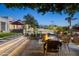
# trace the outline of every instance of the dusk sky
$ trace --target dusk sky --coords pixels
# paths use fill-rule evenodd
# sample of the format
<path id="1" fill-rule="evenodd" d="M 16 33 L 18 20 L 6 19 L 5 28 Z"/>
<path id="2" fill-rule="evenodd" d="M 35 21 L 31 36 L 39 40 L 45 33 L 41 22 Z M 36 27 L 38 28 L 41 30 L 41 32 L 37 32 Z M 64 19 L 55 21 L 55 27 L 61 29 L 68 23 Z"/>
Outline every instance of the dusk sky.
<path id="1" fill-rule="evenodd" d="M 37 11 L 27 8 L 29 9 L 19 9 L 13 8 L 15 9 L 9 9 L 4 6 L 5 5 L 0 4 L 0 16 L 8 16 L 14 18 L 14 20 L 18 20 L 19 19 L 23 20 L 23 16 L 29 14 L 30 14 L 35 17 L 36 21 L 37 20 L 40 25 L 48 25 L 53 24 L 61 26 L 67 26 L 68 24 L 66 20 L 64 19 L 68 16 L 67 15 L 63 14 L 62 15 L 60 14 L 54 13 L 56 14 L 49 13 L 45 13 L 47 14 L 43 15 L 40 13 L 37 12 Z M 74 18 L 75 17 L 76 18 L 78 18 L 78 20 L 76 20 L 72 21 L 72 24 L 75 24 L 79 22 L 79 14 L 79 13 L 75 14 Z"/>

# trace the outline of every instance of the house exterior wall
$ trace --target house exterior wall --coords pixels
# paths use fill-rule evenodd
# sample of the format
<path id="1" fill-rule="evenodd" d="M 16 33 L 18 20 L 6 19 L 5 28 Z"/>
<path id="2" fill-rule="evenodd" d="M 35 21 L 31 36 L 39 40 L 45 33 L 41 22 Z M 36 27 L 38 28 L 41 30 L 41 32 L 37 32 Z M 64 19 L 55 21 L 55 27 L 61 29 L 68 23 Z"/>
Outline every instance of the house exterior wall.
<path id="1" fill-rule="evenodd" d="M 10 32 L 9 27 L 9 21 L 12 20 L 8 18 L 0 17 L 0 31 L 5 32 Z"/>
<path id="2" fill-rule="evenodd" d="M 1 21 L 0 23 L 0 33 L 1 31 Z"/>
<path id="3" fill-rule="evenodd" d="M 25 28 L 23 32 L 24 34 L 26 33 L 30 34 L 29 35 L 34 33 L 34 29 L 29 25 L 27 24 L 26 23 Z"/>
<path id="4" fill-rule="evenodd" d="M 23 29 L 23 25 L 16 25 L 10 24 L 9 27 L 10 30 L 17 29 Z"/>
<path id="5" fill-rule="evenodd" d="M 14 29 L 13 25 L 9 23 L 9 30 L 10 30 Z"/>
<path id="6" fill-rule="evenodd" d="M 11 20 L 13 23 L 13 19 L 9 17 L 0 17 L 0 32 L 11 32 L 9 31 L 16 29 L 16 30 L 20 29 L 18 30 L 23 29 L 23 25 L 11 24 Z"/>

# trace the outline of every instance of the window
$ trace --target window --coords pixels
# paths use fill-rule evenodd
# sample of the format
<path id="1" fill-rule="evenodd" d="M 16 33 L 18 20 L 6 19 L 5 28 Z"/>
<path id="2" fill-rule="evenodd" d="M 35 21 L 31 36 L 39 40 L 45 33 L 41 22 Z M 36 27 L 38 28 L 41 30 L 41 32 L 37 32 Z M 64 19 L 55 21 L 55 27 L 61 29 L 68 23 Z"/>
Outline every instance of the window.
<path id="1" fill-rule="evenodd" d="M 6 30 L 6 23 L 5 22 L 1 22 L 1 30 L 4 31 Z"/>

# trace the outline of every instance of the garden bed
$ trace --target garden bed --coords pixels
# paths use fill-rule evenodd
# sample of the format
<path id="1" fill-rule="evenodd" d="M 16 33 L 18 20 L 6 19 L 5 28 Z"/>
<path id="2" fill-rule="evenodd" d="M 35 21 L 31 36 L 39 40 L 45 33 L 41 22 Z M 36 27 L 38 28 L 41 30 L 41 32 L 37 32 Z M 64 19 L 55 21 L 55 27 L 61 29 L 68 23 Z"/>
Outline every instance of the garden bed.
<path id="1" fill-rule="evenodd" d="M 14 33 L 10 32 L 8 33 L 4 32 L 6 33 L 0 33 L 0 40 L 3 39 L 4 39 L 10 36 L 17 34 L 18 33 Z"/>

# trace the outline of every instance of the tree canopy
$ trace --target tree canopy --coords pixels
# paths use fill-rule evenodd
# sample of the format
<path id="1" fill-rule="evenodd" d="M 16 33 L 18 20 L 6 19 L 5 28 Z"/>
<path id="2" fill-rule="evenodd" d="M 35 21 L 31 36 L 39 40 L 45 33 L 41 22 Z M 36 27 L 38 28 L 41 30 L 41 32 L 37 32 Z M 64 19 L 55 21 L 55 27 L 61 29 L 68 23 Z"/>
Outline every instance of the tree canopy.
<path id="1" fill-rule="evenodd" d="M 44 14 L 48 12 L 57 13 L 63 13 L 67 14 L 72 17 L 73 17 L 76 12 L 79 12 L 79 4 L 75 3 L 10 3 L 6 4 L 3 4 L 8 8 L 25 8 L 23 9 L 30 8 L 36 10 L 40 13 L 43 13 Z"/>
<path id="2" fill-rule="evenodd" d="M 36 19 L 35 21 L 35 19 L 32 15 L 28 14 L 24 16 L 24 24 L 27 24 L 34 28 L 38 27 L 38 23 Z"/>

